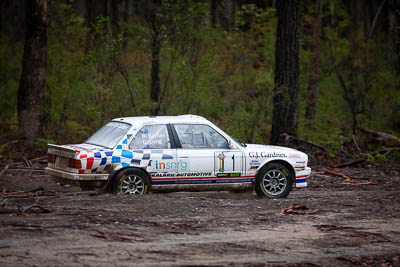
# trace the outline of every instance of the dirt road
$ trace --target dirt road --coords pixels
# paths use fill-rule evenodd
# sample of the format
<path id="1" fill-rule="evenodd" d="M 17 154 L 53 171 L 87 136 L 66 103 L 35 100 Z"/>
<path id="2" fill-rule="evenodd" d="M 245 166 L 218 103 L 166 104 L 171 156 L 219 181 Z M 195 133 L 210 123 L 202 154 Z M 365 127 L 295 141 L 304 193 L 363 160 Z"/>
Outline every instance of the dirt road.
<path id="1" fill-rule="evenodd" d="M 0 266 L 176 266 L 335 266 L 373 265 L 378 266 L 400 266 L 400 178 L 398 173 L 372 169 L 348 169 L 342 170 L 314 168 L 314 173 L 307 189 L 295 190 L 285 199 L 274 199 L 260 198 L 251 193 L 211 192 L 183 192 L 164 194 L 152 194 L 144 196 L 122 196 L 106 194 L 75 194 L 79 189 L 75 187 L 65 189 L 55 185 L 48 176 L 36 171 L 29 176 L 18 173 L 9 173 L 0 178 L 0 188 L 3 192 L 0 197 Z M 36 193 L 15 193 L 19 190 L 25 191 L 40 186 L 45 189 Z"/>

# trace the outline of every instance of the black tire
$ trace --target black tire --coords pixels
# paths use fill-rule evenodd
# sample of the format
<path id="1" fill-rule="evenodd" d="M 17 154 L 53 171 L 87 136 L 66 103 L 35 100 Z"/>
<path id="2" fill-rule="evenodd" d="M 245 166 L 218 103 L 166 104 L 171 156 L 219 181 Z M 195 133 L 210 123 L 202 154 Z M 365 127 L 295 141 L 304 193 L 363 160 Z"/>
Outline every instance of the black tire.
<path id="1" fill-rule="evenodd" d="M 255 192 L 260 196 L 264 196 L 272 198 L 284 198 L 288 196 L 292 189 L 292 185 L 294 180 L 294 176 L 292 172 L 286 167 L 282 164 L 278 163 L 271 163 L 262 168 L 256 178 L 255 185 Z"/>
<path id="2" fill-rule="evenodd" d="M 135 169 L 129 168 L 131 169 L 127 169 L 120 171 L 114 179 L 114 193 L 121 194 L 139 194 L 141 195 L 149 193 L 150 184 L 149 179 L 145 172 L 139 169 Z"/>

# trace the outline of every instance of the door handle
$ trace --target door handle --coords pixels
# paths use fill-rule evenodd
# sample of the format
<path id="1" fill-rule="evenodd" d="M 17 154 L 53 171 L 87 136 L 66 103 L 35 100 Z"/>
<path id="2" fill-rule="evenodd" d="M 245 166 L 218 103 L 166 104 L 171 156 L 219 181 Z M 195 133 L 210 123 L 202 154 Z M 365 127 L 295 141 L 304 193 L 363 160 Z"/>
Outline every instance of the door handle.
<path id="1" fill-rule="evenodd" d="M 188 158 L 188 155 L 184 154 L 179 156 L 181 158 Z"/>

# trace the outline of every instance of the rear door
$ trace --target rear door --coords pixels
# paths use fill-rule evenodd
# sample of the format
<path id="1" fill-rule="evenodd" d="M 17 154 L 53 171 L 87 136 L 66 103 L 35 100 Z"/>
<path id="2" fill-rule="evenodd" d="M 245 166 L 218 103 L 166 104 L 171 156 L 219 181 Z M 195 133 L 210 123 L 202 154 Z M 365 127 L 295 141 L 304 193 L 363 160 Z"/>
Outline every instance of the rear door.
<path id="1" fill-rule="evenodd" d="M 178 170 L 176 159 L 176 149 L 170 136 L 167 124 L 155 124 L 153 125 L 146 125 L 142 127 L 131 142 L 129 148 L 133 153 L 132 165 L 144 168 L 149 172 L 152 177 L 152 184 L 167 184 L 172 182 L 170 178 L 175 177 Z"/>

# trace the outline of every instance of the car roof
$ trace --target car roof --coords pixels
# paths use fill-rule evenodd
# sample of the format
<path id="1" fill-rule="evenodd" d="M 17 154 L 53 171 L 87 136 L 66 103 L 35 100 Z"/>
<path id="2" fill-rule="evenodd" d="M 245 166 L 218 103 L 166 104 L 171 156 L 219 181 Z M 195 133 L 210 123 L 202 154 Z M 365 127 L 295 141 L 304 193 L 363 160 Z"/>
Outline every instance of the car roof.
<path id="1" fill-rule="evenodd" d="M 146 116 L 130 117 L 126 117 L 116 118 L 111 121 L 117 121 L 126 122 L 132 124 L 136 124 L 157 123 L 210 123 L 208 120 L 203 117 L 197 115 L 185 114 L 186 115 L 168 116 Z"/>

